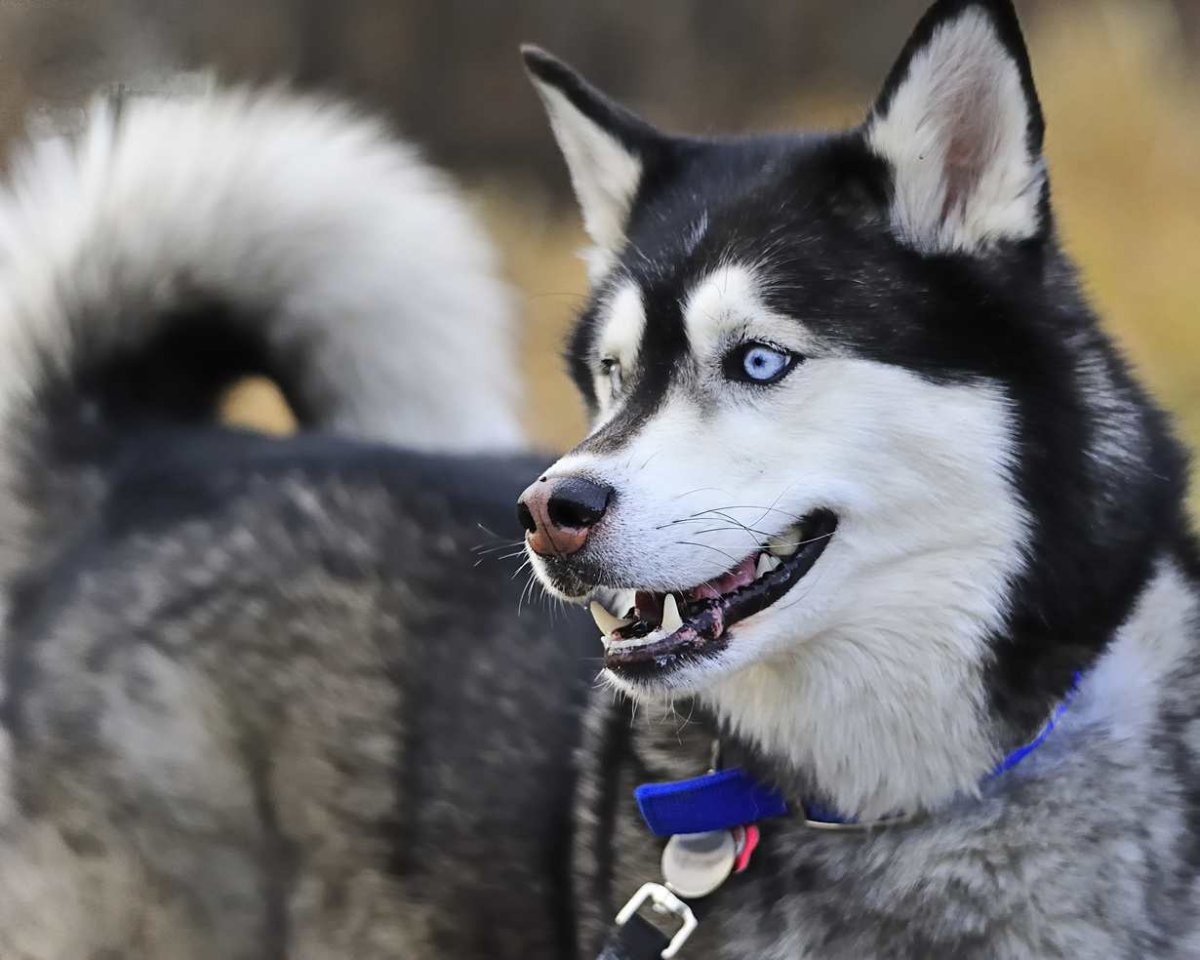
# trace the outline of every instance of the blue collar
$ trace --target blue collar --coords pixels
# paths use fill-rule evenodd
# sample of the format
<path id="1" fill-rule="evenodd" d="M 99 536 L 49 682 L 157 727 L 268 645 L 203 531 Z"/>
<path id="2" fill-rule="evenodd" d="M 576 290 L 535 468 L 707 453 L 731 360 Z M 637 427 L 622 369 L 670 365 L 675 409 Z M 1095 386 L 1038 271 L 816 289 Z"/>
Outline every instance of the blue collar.
<path id="1" fill-rule="evenodd" d="M 645 784 L 635 788 L 635 798 L 642 816 L 652 833 L 659 837 L 707 832 L 751 824 L 763 819 L 786 816 L 790 811 L 786 800 L 781 793 L 760 783 L 741 767 L 717 771 L 685 781 Z M 1044 743 L 1072 702 L 1077 691 L 1080 677 L 1077 673 L 1074 684 L 1040 733 L 1032 740 L 1005 756 L 985 779 L 993 779 L 1012 769 Z M 801 807 L 806 820 L 815 825 L 854 825 L 857 821 L 811 802 L 802 802 Z"/>

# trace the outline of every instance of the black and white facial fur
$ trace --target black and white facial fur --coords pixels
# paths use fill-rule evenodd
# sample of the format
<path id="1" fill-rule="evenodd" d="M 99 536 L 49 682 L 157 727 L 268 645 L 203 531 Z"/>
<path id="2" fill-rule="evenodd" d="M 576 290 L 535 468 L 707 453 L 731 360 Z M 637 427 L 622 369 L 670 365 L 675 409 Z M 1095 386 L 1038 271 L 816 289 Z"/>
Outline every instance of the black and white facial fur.
<path id="1" fill-rule="evenodd" d="M 592 294 L 568 345 L 569 368 L 593 415 L 592 432 L 546 474 L 546 482 L 580 476 L 611 490 L 605 511 L 576 554 L 531 556 L 548 591 L 593 605 L 605 639 L 607 681 L 646 704 L 693 698 L 735 739 L 765 757 L 776 779 L 862 819 L 933 810 L 976 790 L 998 759 L 1034 736 L 1074 683 L 1150 683 L 1191 647 L 1196 603 L 1183 501 L 1187 464 L 1163 419 L 1102 333 L 1056 236 L 1043 143 L 1044 123 L 1016 16 L 1008 0 L 939 0 L 919 26 L 861 127 L 833 134 L 707 139 L 663 134 L 605 97 L 553 57 L 531 47 L 525 57 L 569 169 L 591 241 Z M 1148 590 L 1157 590 L 1165 638 L 1149 653 L 1119 649 L 1114 639 Z M 1130 669 L 1096 667 L 1115 656 Z"/>

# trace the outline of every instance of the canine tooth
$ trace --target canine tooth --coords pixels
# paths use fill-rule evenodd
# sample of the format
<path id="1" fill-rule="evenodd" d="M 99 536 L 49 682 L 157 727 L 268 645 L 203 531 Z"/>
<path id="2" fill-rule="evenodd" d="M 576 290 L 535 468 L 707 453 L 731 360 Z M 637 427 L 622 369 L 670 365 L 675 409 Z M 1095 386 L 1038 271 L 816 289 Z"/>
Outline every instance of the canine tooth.
<path id="1" fill-rule="evenodd" d="M 683 627 L 683 623 L 674 594 L 667 593 L 664 599 L 661 629 L 668 635 Z"/>
<path id="2" fill-rule="evenodd" d="M 756 567 L 756 578 L 760 578 L 765 575 L 777 569 L 781 564 L 780 560 L 768 553 L 764 552 L 759 555 Z"/>
<path id="3" fill-rule="evenodd" d="M 629 625 L 632 621 L 620 619 L 615 616 L 599 602 L 591 601 L 589 608 L 592 616 L 597 626 L 605 636 L 609 636 L 616 630 Z"/>

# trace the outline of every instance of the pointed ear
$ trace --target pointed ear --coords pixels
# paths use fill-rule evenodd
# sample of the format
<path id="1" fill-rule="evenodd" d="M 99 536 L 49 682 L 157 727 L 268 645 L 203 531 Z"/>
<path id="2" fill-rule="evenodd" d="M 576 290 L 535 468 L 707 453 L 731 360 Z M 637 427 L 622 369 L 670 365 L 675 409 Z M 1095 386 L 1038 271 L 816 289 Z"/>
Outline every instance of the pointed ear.
<path id="1" fill-rule="evenodd" d="M 536 46 L 526 45 L 520 49 L 528 71 L 548 113 L 552 130 L 567 164 L 587 232 L 603 254 L 610 255 L 623 246 L 629 215 L 653 151 L 663 138 L 652 127 L 590 86 L 585 80 L 561 62 Z"/>
<path id="2" fill-rule="evenodd" d="M 891 215 L 894 229 L 902 241 L 925 253 L 980 253 L 1001 242 L 1033 239 L 1048 231 L 1048 190 L 1042 152 L 1044 121 L 1034 86 L 1028 55 L 1011 0 L 938 0 L 917 28 L 889 78 L 866 126 L 868 145 L 890 166 L 893 182 Z"/>

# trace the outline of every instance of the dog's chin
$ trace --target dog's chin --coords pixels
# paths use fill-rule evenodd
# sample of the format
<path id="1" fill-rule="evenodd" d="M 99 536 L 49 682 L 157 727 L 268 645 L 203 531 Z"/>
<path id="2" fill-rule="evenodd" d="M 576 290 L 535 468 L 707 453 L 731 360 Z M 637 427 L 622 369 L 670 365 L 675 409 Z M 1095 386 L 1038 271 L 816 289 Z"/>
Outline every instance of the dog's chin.
<path id="1" fill-rule="evenodd" d="M 821 510 L 811 513 L 720 576 L 692 588 L 672 593 L 598 587 L 587 588 L 566 578 L 548 577 L 555 590 L 572 599 L 591 598 L 591 611 L 603 636 L 605 677 L 611 683 L 633 693 L 695 690 L 745 658 L 734 647 L 743 635 L 755 633 L 777 614 L 786 597 L 812 571 L 836 533 L 838 519 L 831 511 Z"/>
<path id="2" fill-rule="evenodd" d="M 535 574 L 542 587 L 550 596 L 570 604 L 585 605 L 597 592 L 595 581 L 589 582 L 569 569 L 564 568 L 560 561 L 535 555 L 527 546 L 526 553 Z"/>

